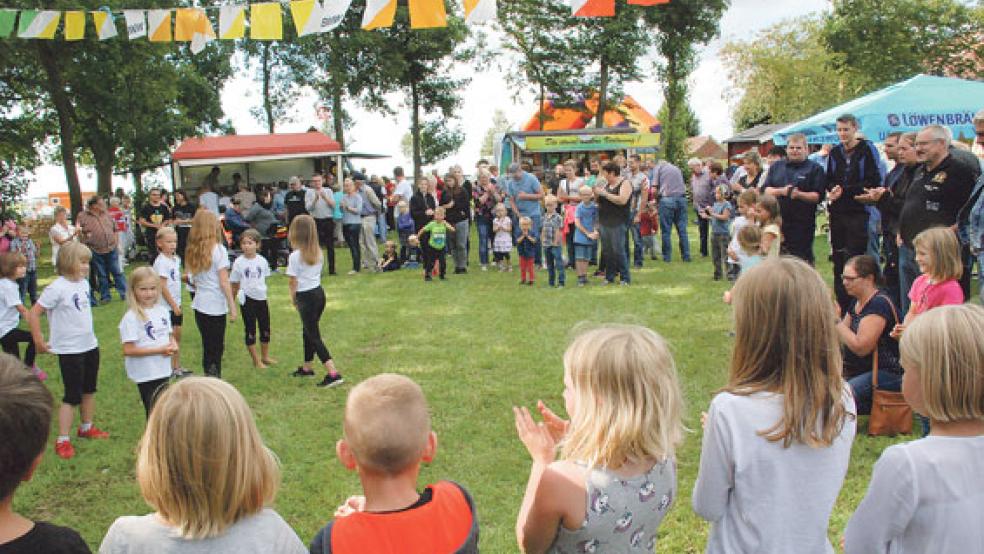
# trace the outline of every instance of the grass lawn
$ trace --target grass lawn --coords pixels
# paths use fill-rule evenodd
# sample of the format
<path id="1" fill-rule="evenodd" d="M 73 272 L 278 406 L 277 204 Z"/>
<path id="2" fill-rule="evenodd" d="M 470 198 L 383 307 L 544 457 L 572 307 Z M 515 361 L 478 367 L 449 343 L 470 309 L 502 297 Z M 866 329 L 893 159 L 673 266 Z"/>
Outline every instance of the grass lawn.
<path id="1" fill-rule="evenodd" d="M 347 385 L 329 391 L 315 388 L 315 380 L 289 377 L 302 356 L 299 319 L 289 304 L 286 277 L 275 275 L 269 281 L 273 326 L 272 353 L 281 363 L 266 370 L 253 369 L 243 342 L 242 323 L 227 326 L 223 376 L 248 399 L 268 446 L 279 456 L 283 467 L 282 485 L 275 507 L 307 543 L 346 497 L 360 491 L 356 475 L 345 470 L 336 460 L 333 446 L 340 433 L 345 394 L 352 384 L 380 372 L 404 372 L 422 385 L 429 401 L 439 442 L 437 460 L 422 470 L 421 483 L 450 478 L 466 485 L 477 501 L 483 552 L 516 552 L 513 529 L 531 461 L 515 435 L 511 405 L 533 406 L 538 398 L 562 412 L 562 353 L 571 335 L 582 323 L 623 322 L 650 326 L 668 339 L 674 353 L 687 402 L 686 422 L 691 431 L 678 454 L 679 495 L 660 530 L 660 552 L 703 552 L 708 526 L 691 511 L 689 500 L 698 467 L 701 440 L 699 418 L 717 389 L 725 384 L 731 346 L 731 309 L 720 301 L 728 283 L 712 281 L 711 261 L 696 256 L 695 263 L 682 264 L 677 251 L 671 264 L 646 260 L 646 268 L 633 271 L 632 287 L 570 286 L 575 280 L 569 272 L 567 289 L 546 289 L 546 271 L 538 271 L 536 287 L 519 287 L 517 273 L 480 272 L 474 260 L 468 275 L 450 275 L 447 282 L 424 283 L 418 271 L 349 276 L 347 250 L 338 249 L 340 276 L 323 280 L 329 301 L 321 329 Z M 107 442 L 75 441 L 77 456 L 68 462 L 55 457 L 51 444 L 36 477 L 19 489 L 13 508 L 27 516 L 76 528 L 95 551 L 112 521 L 119 515 L 148 513 L 134 478 L 135 447 L 145 425 L 137 388 L 125 375 L 117 328 L 125 306 L 117 300 L 95 310 L 95 326 L 102 350 L 96 423 L 113 434 Z M 874 460 L 894 439 L 874 439 L 858 435 L 849 472 L 829 525 L 835 545 L 864 493 Z M 201 345 L 193 317 L 184 317 L 183 364 L 201 375 Z M 55 357 L 43 354 L 38 363 L 50 374 L 48 385 L 58 400 L 63 391 Z M 825 239 L 818 237 L 816 244 L 821 274 L 831 279 Z M 50 282 L 50 268 L 45 261 L 40 286 Z M 696 229 L 691 226 L 692 250 L 696 252 Z"/>

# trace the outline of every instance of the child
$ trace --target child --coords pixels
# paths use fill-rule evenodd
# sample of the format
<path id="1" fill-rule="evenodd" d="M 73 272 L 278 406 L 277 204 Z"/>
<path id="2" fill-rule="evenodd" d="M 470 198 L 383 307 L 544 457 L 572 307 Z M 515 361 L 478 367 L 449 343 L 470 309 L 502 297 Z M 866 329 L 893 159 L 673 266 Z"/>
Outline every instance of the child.
<path id="1" fill-rule="evenodd" d="M 349 248 L 353 263 L 353 269 L 348 272 L 349 276 L 356 274 L 361 270 L 361 261 L 360 238 L 362 230 L 362 218 L 361 214 L 363 201 L 351 178 L 345 178 L 343 182 L 343 190 L 344 194 L 340 204 L 343 213 L 342 222 L 342 228 L 345 241 Z"/>
<path id="2" fill-rule="evenodd" d="M 586 332 L 576 337 L 564 354 L 564 402 L 571 421 L 562 421 L 540 401 L 537 406 L 545 422 L 536 424 L 526 408 L 514 408 L 516 429 L 534 462 L 516 525 L 517 540 L 525 552 L 605 552 L 654 551 L 660 524 L 676 495 L 675 451 L 685 432 L 682 422 L 683 401 L 673 358 L 665 341 L 653 331 L 640 326 L 608 326 Z M 560 459 L 555 460 L 558 444 L 561 448 Z"/>
<path id="3" fill-rule="evenodd" d="M 100 554 L 187 552 L 295 554 L 307 553 L 303 544 L 287 523 L 271 508 L 276 496 L 280 474 L 276 457 L 264 444 L 247 403 L 233 386 L 219 379 L 188 377 L 166 388 L 157 400 L 138 448 L 136 476 L 143 498 L 156 512 L 141 516 L 121 516 L 111 525 L 99 548 Z"/>
<path id="4" fill-rule="evenodd" d="M 406 200 L 400 200 L 397 205 L 397 213 L 399 213 L 396 223 L 398 233 L 400 248 L 399 259 L 405 262 L 408 258 L 409 238 L 414 232 L 414 223 L 407 204 Z"/>
<path id="5" fill-rule="evenodd" d="M 418 234 L 418 239 L 422 241 L 424 262 L 424 281 L 431 281 L 433 269 L 436 261 L 439 268 L 439 276 L 441 280 L 446 280 L 446 255 L 447 233 L 455 231 L 454 227 L 445 221 L 445 209 L 439 206 L 434 209 L 433 219 L 424 226 Z M 426 234 L 427 240 L 423 240 Z"/>
<path id="6" fill-rule="evenodd" d="M 0 552 L 12 554 L 50 553 L 55 554 L 89 554 L 90 550 L 78 533 L 71 529 L 42 522 L 34 522 L 12 511 L 14 493 L 22 482 L 30 481 L 41 462 L 50 429 L 52 408 L 52 397 L 47 388 L 27 372 L 19 360 L 12 356 L 0 354 L 0 438 L 0 501 Z"/>
<path id="7" fill-rule="evenodd" d="M 984 352 L 981 341 L 984 331 L 984 311 L 978 306 L 967 304 L 936 308 L 914 322 L 901 339 L 901 360 L 905 368 L 902 390 L 906 400 L 915 411 L 928 415 L 932 422 L 932 433 L 923 439 L 887 447 L 876 463 L 866 496 L 846 526 L 844 553 L 897 552 L 936 552 L 959 553 L 980 552 L 984 539 L 981 516 L 984 511 L 984 486 L 979 476 L 984 474 Z"/>
<path id="8" fill-rule="evenodd" d="M 582 186 L 578 193 L 581 201 L 575 212 L 575 249 L 576 269 L 578 277 L 578 286 L 583 286 L 587 284 L 587 269 L 599 237 L 599 232 L 597 228 L 598 209 L 593 200 L 593 188 L 586 186 Z"/>
<path id="9" fill-rule="evenodd" d="M 57 354 L 64 387 L 64 395 L 59 410 L 58 423 L 59 433 L 55 445 L 55 454 L 64 459 L 71 459 L 76 454 L 69 437 L 76 407 L 80 410 L 81 424 L 77 432 L 78 437 L 89 439 L 106 439 L 110 434 L 95 427 L 93 423 L 100 357 L 97 338 L 94 332 L 91 305 L 91 293 L 88 278 L 91 251 L 78 241 L 70 241 L 60 247 L 55 270 L 59 277 L 46 287 L 30 310 L 28 319 L 36 350 L 41 353 L 50 351 Z M 41 332 L 40 317 L 42 309 L 46 312 L 50 336 L 47 344 Z"/>
<path id="10" fill-rule="evenodd" d="M 386 240 L 384 251 L 382 256 L 378 263 L 379 269 L 384 272 L 394 271 L 400 269 L 400 260 L 396 248 L 396 244 L 391 240 Z"/>
<path id="11" fill-rule="evenodd" d="M 653 200 L 647 202 L 646 208 L 640 215 L 640 233 L 643 243 L 643 255 L 649 253 L 651 260 L 657 260 L 655 240 L 655 236 L 659 227 L 659 220 L 657 202 Z"/>
<path id="12" fill-rule="evenodd" d="M 409 378 L 393 374 L 379 374 L 364 381 L 350 391 L 344 411 L 343 436 L 335 445 L 338 458 L 346 468 L 357 472 L 365 495 L 350 498 L 336 512 L 336 517 L 316 534 L 310 546 L 310 552 L 344 554 L 367 552 L 379 553 L 428 554 L 477 553 L 479 532 L 474 503 L 467 491 L 455 482 L 441 481 L 427 486 L 418 494 L 417 482 L 421 464 L 431 462 L 436 454 L 437 438 L 431 427 L 427 403 L 421 388 Z"/>
<path id="13" fill-rule="evenodd" d="M 191 276 L 196 292 L 192 301 L 195 319 L 201 337 L 203 370 L 206 376 L 221 378 L 221 370 L 227 313 L 232 323 L 238 318 L 238 309 L 233 297 L 229 280 L 229 258 L 226 248 L 222 245 L 223 228 L 214 214 L 208 210 L 198 210 L 194 216 L 186 250 L 186 269 Z"/>
<path id="14" fill-rule="evenodd" d="M 552 195 L 547 195 L 545 199 L 546 213 L 544 217 L 540 235 L 544 245 L 544 254 L 547 266 L 550 286 L 555 287 L 555 281 L 560 288 L 565 286 L 565 265 L 562 253 L 563 246 L 565 242 L 564 233 L 564 218 L 557 211 L 558 199 Z"/>
<path id="15" fill-rule="evenodd" d="M 742 275 L 765 259 L 760 253 L 761 231 L 757 225 L 744 225 L 738 233 L 736 238 L 739 245 L 738 251 L 734 252 L 729 248 L 728 253 L 730 261 L 732 258 L 740 269 Z M 731 290 L 724 292 L 724 303 L 731 304 Z"/>
<path id="16" fill-rule="evenodd" d="M 919 233 L 913 241 L 915 256 L 921 274 L 914 282 L 908 294 L 910 301 L 910 308 L 901 324 L 896 325 L 891 335 L 896 338 L 900 337 L 908 324 L 921 314 L 933 308 L 945 305 L 962 304 L 964 300 L 963 292 L 959 283 L 963 270 L 959 244 L 956 234 L 947 227 L 934 227 Z"/>
<path id="17" fill-rule="evenodd" d="M 266 279 L 272 273 L 266 257 L 256 254 L 263 238 L 256 229 L 248 229 L 241 234 L 240 243 L 242 253 L 233 263 L 229 278 L 233 294 L 241 306 L 245 331 L 245 343 L 252 360 L 254 367 L 262 369 L 277 362 L 269 356 L 270 334 L 270 314 L 267 299 L 267 290 Z M 255 345 L 257 341 L 257 326 L 259 327 L 260 355 L 257 354 Z"/>
<path id="18" fill-rule="evenodd" d="M 532 219 L 523 215 L 519 220 L 520 233 L 516 243 L 518 256 L 520 261 L 521 285 L 527 284 L 533 287 L 535 275 L 535 257 L 537 238 L 531 234 L 532 228 Z"/>
<path id="19" fill-rule="evenodd" d="M 26 261 L 23 255 L 15 251 L 0 254 L 0 318 L 0 345 L 3 351 L 19 358 L 19 342 L 27 343 L 24 360 L 24 364 L 42 381 L 46 380 L 47 374 L 35 365 L 36 350 L 31 333 L 17 327 L 21 316 L 27 321 L 29 315 L 27 309 L 23 306 L 22 297 L 15 281 L 23 277 L 26 270 Z"/>
<path id="20" fill-rule="evenodd" d="M 25 275 L 17 279 L 22 303 L 24 303 L 28 297 L 32 305 L 36 302 L 38 297 L 37 288 L 37 259 L 39 251 L 38 245 L 30 236 L 30 228 L 26 225 L 22 224 L 17 227 L 18 236 L 11 241 L 10 247 L 10 251 L 19 253 L 24 256 L 26 263 L 26 268 Z"/>
<path id="21" fill-rule="evenodd" d="M 193 373 L 180 365 L 180 353 L 181 329 L 183 321 L 181 288 L 182 278 L 180 257 L 176 254 L 177 244 L 177 232 L 172 226 L 164 226 L 157 231 L 156 238 L 158 254 L 153 263 L 153 268 L 157 273 L 161 282 L 160 305 L 168 309 L 172 336 L 179 348 L 174 351 L 170 358 L 173 376 L 180 378 Z"/>
<path id="22" fill-rule="evenodd" d="M 500 271 L 511 271 L 511 265 L 510 256 L 513 245 L 512 232 L 512 224 L 511 220 L 508 216 L 507 209 L 503 203 L 498 203 L 495 208 L 493 223 L 493 259 Z"/>
<path id="23" fill-rule="evenodd" d="M 178 345 L 172 334 L 170 312 L 160 301 L 161 281 L 157 272 L 151 267 L 143 266 L 134 270 L 131 274 L 127 295 L 128 310 L 120 322 L 119 331 L 123 346 L 124 364 L 128 377 L 136 383 L 147 417 L 158 393 L 168 382 L 172 372 L 170 357 L 178 350 Z"/>
<path id="24" fill-rule="evenodd" d="M 736 334 L 728 385 L 712 400 L 709 412 L 703 419 L 705 425 L 699 471 L 692 498 L 693 510 L 712 524 L 706 551 L 710 554 L 744 552 L 792 552 L 808 554 L 834 552 L 827 536 L 830 515 L 847 471 L 856 425 L 855 401 L 841 375 L 842 361 L 830 291 L 818 273 L 804 262 L 794 258 L 769 258 L 737 280 L 733 293 Z"/>
<path id="25" fill-rule="evenodd" d="M 336 369 L 330 353 L 321 337 L 319 322 L 324 311 L 326 303 L 325 293 L 321 285 L 322 253 L 319 246 L 317 228 L 314 219 L 307 214 L 296 216 L 289 230 L 288 238 L 292 251 L 288 259 L 286 274 L 289 278 L 288 286 L 292 304 L 299 314 L 302 325 L 302 340 L 304 352 L 303 365 L 293 372 L 293 376 L 314 376 L 315 372 L 310 366 L 316 353 L 326 370 L 326 375 L 316 386 L 330 388 L 341 384 L 345 381 Z"/>
<path id="26" fill-rule="evenodd" d="M 760 245 L 760 252 L 764 255 L 770 257 L 778 257 L 780 252 L 781 234 L 781 220 L 778 202 L 774 196 L 767 194 L 763 194 L 758 197 L 756 208 L 756 216 L 758 224 L 762 230 L 762 237 Z"/>
<path id="27" fill-rule="evenodd" d="M 410 269 L 416 269 L 420 267 L 421 259 L 421 253 L 419 240 L 416 234 L 411 234 L 407 239 L 407 249 L 406 256 L 404 259 L 403 268 Z"/>
<path id="28" fill-rule="evenodd" d="M 736 257 L 730 255 L 731 252 L 736 253 L 741 249 L 737 239 L 742 228 L 749 224 L 755 224 L 755 206 L 757 202 L 758 196 L 757 190 L 753 188 L 748 188 L 738 195 L 737 206 L 738 215 L 734 220 L 731 227 L 731 241 L 729 244 L 729 267 L 728 274 L 729 280 L 733 282 L 738 278 L 741 268 Z"/>
<path id="29" fill-rule="evenodd" d="M 715 201 L 713 205 L 705 208 L 704 216 L 711 219 L 712 245 L 712 261 L 714 268 L 713 280 L 722 280 L 726 272 L 727 247 L 730 240 L 729 225 L 733 215 L 733 209 L 731 204 L 726 198 L 730 187 L 720 185 L 714 190 Z"/>

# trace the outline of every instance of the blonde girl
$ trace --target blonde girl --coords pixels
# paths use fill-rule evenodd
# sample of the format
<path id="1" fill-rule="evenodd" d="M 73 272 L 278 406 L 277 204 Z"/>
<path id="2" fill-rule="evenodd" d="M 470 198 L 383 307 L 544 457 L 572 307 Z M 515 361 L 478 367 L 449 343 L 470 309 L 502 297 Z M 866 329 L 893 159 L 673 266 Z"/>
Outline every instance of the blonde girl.
<path id="1" fill-rule="evenodd" d="M 176 230 L 170 226 L 164 226 L 157 231 L 156 238 L 158 255 L 153 262 L 153 269 L 158 273 L 161 283 L 160 304 L 168 309 L 171 327 L 171 333 L 176 344 L 180 347 L 183 318 L 183 314 L 181 306 L 182 274 L 180 257 L 176 254 L 178 241 Z M 180 362 L 180 350 L 176 348 L 171 357 L 172 374 L 176 377 L 181 377 L 191 374 L 189 370 L 182 368 Z"/>
<path id="2" fill-rule="evenodd" d="M 739 230 L 735 239 L 738 245 L 738 252 L 732 252 L 729 250 L 729 255 L 739 264 L 740 270 L 739 276 L 745 273 L 762 262 L 765 258 L 761 255 L 760 246 L 762 235 L 761 229 L 756 225 L 746 225 Z M 732 289 L 724 293 L 723 299 L 725 303 L 731 304 Z"/>
<path id="3" fill-rule="evenodd" d="M 139 552 L 152 554 L 185 551 L 248 554 L 300 554 L 308 551 L 289 525 L 271 507 L 279 487 L 280 473 L 275 456 L 263 443 L 248 405 L 234 387 L 218 379 L 188 377 L 168 387 L 157 400 L 138 448 L 136 476 L 144 500 L 156 512 L 142 516 L 122 516 L 113 523 L 102 542 L 99 551 L 107 554 Z"/>
<path id="4" fill-rule="evenodd" d="M 506 208 L 503 203 L 498 203 L 495 207 L 492 227 L 493 231 L 493 259 L 500 271 L 511 271 L 510 254 L 513 246 L 512 229 L 512 224 L 511 220 L 508 216 Z"/>
<path id="5" fill-rule="evenodd" d="M 896 339 L 901 335 L 907 325 L 922 313 L 939 306 L 964 303 L 964 296 L 959 281 L 964 271 L 960 253 L 960 245 L 956 235 L 951 229 L 944 227 L 934 227 L 919 233 L 913 241 L 916 262 L 921 274 L 913 283 L 911 289 L 906 292 L 910 301 L 909 308 L 902 323 L 896 326 L 892 334 Z"/>
<path id="6" fill-rule="evenodd" d="M 256 229 L 248 229 L 241 234 L 240 245 L 243 253 L 233 262 L 230 277 L 233 294 L 241 305 L 245 330 L 244 341 L 255 368 L 265 368 L 276 363 L 269 353 L 271 335 L 270 314 L 267 298 L 267 288 L 266 279 L 271 275 L 271 268 L 266 258 L 257 252 L 262 243 L 262 237 Z M 260 353 L 256 350 L 257 328 L 259 329 Z"/>
<path id="7" fill-rule="evenodd" d="M 220 378 L 227 313 L 230 321 L 235 322 L 238 317 L 238 308 L 233 299 L 229 277 L 230 262 L 226 248 L 222 244 L 223 229 L 215 215 L 207 210 L 198 210 L 194 216 L 186 250 L 186 268 L 194 284 L 196 293 L 192 301 L 197 326 L 201 335 L 202 353 L 202 362 L 205 375 Z"/>
<path id="8" fill-rule="evenodd" d="M 675 450 L 683 439 L 682 397 L 672 356 L 665 341 L 653 331 L 640 326 L 606 326 L 584 332 L 575 338 L 564 354 L 564 402 L 570 421 L 563 421 L 541 402 L 537 404 L 544 421 L 536 424 L 526 408 L 513 408 L 518 435 L 534 460 L 516 527 L 517 540 L 524 552 L 626 552 L 639 548 L 654 551 L 659 524 L 669 509 L 676 492 Z M 561 449 L 560 459 L 555 459 L 558 445 Z"/>
<path id="9" fill-rule="evenodd" d="M 289 291 L 291 300 L 301 319 L 304 356 L 303 364 L 293 372 L 293 376 L 304 377 L 316 375 L 311 365 L 316 354 L 326 370 L 326 374 L 317 386 L 322 387 L 333 387 L 341 384 L 345 381 L 336 369 L 330 353 L 322 339 L 319 326 L 320 319 L 325 309 L 326 300 L 320 279 L 322 264 L 322 257 L 318 242 L 317 230 L 313 218 L 307 215 L 300 215 L 295 218 L 290 227 L 288 238 L 292 251 L 288 259 L 286 274 L 289 278 Z"/>
<path id="10" fill-rule="evenodd" d="M 64 459 L 72 458 L 76 453 L 68 435 L 73 423 L 75 407 L 80 409 L 81 423 L 76 436 L 89 439 L 106 439 L 110 434 L 95 427 L 93 423 L 100 357 L 97 338 L 94 332 L 91 308 L 91 291 L 88 279 L 91 252 L 86 246 L 76 241 L 63 243 L 59 250 L 55 271 L 60 276 L 47 286 L 29 312 L 28 320 L 37 353 L 51 352 L 57 354 L 64 387 L 64 393 L 58 416 L 58 435 L 55 445 L 55 454 Z M 46 312 L 49 329 L 49 342 L 45 341 L 41 331 L 40 316 L 42 311 Z"/>
<path id="11" fill-rule="evenodd" d="M 145 416 L 149 416 L 152 404 L 159 391 L 167 384 L 172 373 L 171 356 L 178 351 L 178 345 L 173 335 L 170 310 L 160 303 L 161 289 L 161 278 L 152 267 L 144 266 L 132 271 L 126 297 L 128 308 L 119 325 L 125 368 L 128 377 L 136 383 L 145 411 Z"/>
<path id="12" fill-rule="evenodd" d="M 27 344 L 23 361 L 26 366 L 42 381 L 46 380 L 47 374 L 35 365 L 36 351 L 33 339 L 29 332 L 19 328 L 20 317 L 28 321 L 29 315 L 28 311 L 23 304 L 23 298 L 20 293 L 16 280 L 23 278 L 27 271 L 27 261 L 24 255 L 15 251 L 0 253 L 0 346 L 4 352 L 20 358 L 19 345 L 22 341 Z"/>
<path id="13" fill-rule="evenodd" d="M 780 252 L 781 234 L 781 221 L 779 205 L 775 197 L 768 194 L 763 194 L 758 197 L 756 205 L 756 215 L 758 223 L 762 231 L 762 238 L 760 244 L 760 251 L 762 255 L 772 257 L 778 256 Z"/>
<path id="14" fill-rule="evenodd" d="M 706 551 L 711 554 L 741 552 L 795 552 L 804 554 L 833 552 L 827 537 L 828 520 L 847 471 L 855 428 L 855 406 L 850 392 L 841 376 L 842 361 L 830 291 L 818 273 L 804 262 L 793 258 L 769 258 L 740 277 L 732 291 L 736 333 L 728 385 L 714 397 L 706 417 L 699 471 L 692 498 L 693 510 L 712 524 Z"/>
<path id="15" fill-rule="evenodd" d="M 887 447 L 875 465 L 867 494 L 848 524 L 845 536 L 846 554 L 877 552 L 916 552 L 959 553 L 980 552 L 984 539 L 981 515 L 984 511 L 984 486 L 980 477 L 984 472 L 984 346 L 984 309 L 968 304 L 934 309 L 917 319 L 902 337 L 900 346 L 902 365 L 906 367 L 901 390 L 913 410 L 927 415 L 932 422 L 932 433 L 923 439 Z"/>

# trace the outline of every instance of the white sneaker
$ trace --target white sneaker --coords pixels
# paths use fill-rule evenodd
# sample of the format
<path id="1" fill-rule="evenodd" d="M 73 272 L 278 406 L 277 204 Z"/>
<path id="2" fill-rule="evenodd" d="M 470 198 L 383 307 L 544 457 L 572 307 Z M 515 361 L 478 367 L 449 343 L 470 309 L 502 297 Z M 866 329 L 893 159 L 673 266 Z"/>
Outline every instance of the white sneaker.
<path id="1" fill-rule="evenodd" d="M 487 265 L 482 265 L 481 267 L 481 271 L 488 271 L 488 269 Z"/>

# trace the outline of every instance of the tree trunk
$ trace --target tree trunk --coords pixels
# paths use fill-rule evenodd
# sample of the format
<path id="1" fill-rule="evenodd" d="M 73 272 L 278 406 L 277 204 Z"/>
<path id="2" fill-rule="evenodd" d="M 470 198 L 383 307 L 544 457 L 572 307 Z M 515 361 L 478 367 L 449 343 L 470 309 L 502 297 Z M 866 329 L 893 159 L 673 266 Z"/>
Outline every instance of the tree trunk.
<path id="1" fill-rule="evenodd" d="M 421 160 L 419 111 L 420 105 L 417 89 L 417 83 L 415 78 L 411 78 L 410 84 L 412 108 L 411 119 L 411 132 L 414 170 L 414 183 L 422 176 Z"/>
<path id="2" fill-rule="evenodd" d="M 272 135 L 275 131 L 275 123 L 273 115 L 273 109 L 270 97 L 271 71 L 270 63 L 270 43 L 264 41 L 262 53 L 262 90 L 264 111 L 267 119 L 268 132 Z"/>
<path id="3" fill-rule="evenodd" d="M 142 176 L 143 170 L 136 168 L 130 169 L 134 185 L 134 192 L 143 190 L 142 180 Z"/>
<path id="4" fill-rule="evenodd" d="M 667 72 L 667 83 L 665 97 L 667 108 L 666 113 L 670 123 L 664 128 L 667 130 L 664 145 L 664 155 L 666 159 L 674 163 L 678 163 L 684 158 L 681 151 L 683 140 L 682 136 L 685 132 L 683 122 L 680 121 L 684 96 L 683 91 L 686 76 L 681 74 L 683 70 L 680 58 L 673 52 L 666 54 Z"/>
<path id="5" fill-rule="evenodd" d="M 539 130 L 543 132 L 545 121 L 546 115 L 544 111 L 545 109 L 544 105 L 545 101 L 545 87 L 542 81 L 540 81 L 539 86 L 539 90 L 540 108 L 538 113 L 539 115 Z"/>
<path id="6" fill-rule="evenodd" d="M 340 145 L 343 152 L 345 150 L 344 131 L 343 93 L 342 88 L 337 82 L 336 78 L 332 78 L 331 100 L 332 104 L 332 118 L 334 129 L 335 139 Z"/>
<path id="7" fill-rule="evenodd" d="M 109 196 L 112 191 L 112 176 L 115 163 L 115 155 L 112 147 L 106 148 L 98 147 L 100 148 L 91 148 L 94 158 L 97 175 L 97 194 L 101 196 Z"/>
<path id="8" fill-rule="evenodd" d="M 600 63 L 600 71 L 599 94 L 598 105 L 595 124 L 597 128 L 604 128 L 604 117 L 607 105 L 607 94 L 609 75 L 609 67 L 607 61 L 603 58 Z"/>
<path id="9" fill-rule="evenodd" d="M 75 149 L 74 134 L 75 130 L 74 117 L 74 108 L 66 93 L 59 65 L 55 55 L 44 41 L 36 41 L 38 54 L 47 77 L 46 82 L 47 91 L 55 108 L 58 119 L 60 148 L 63 166 L 70 197 L 70 215 L 74 217 L 82 208 L 81 190 L 74 153 Z"/>

